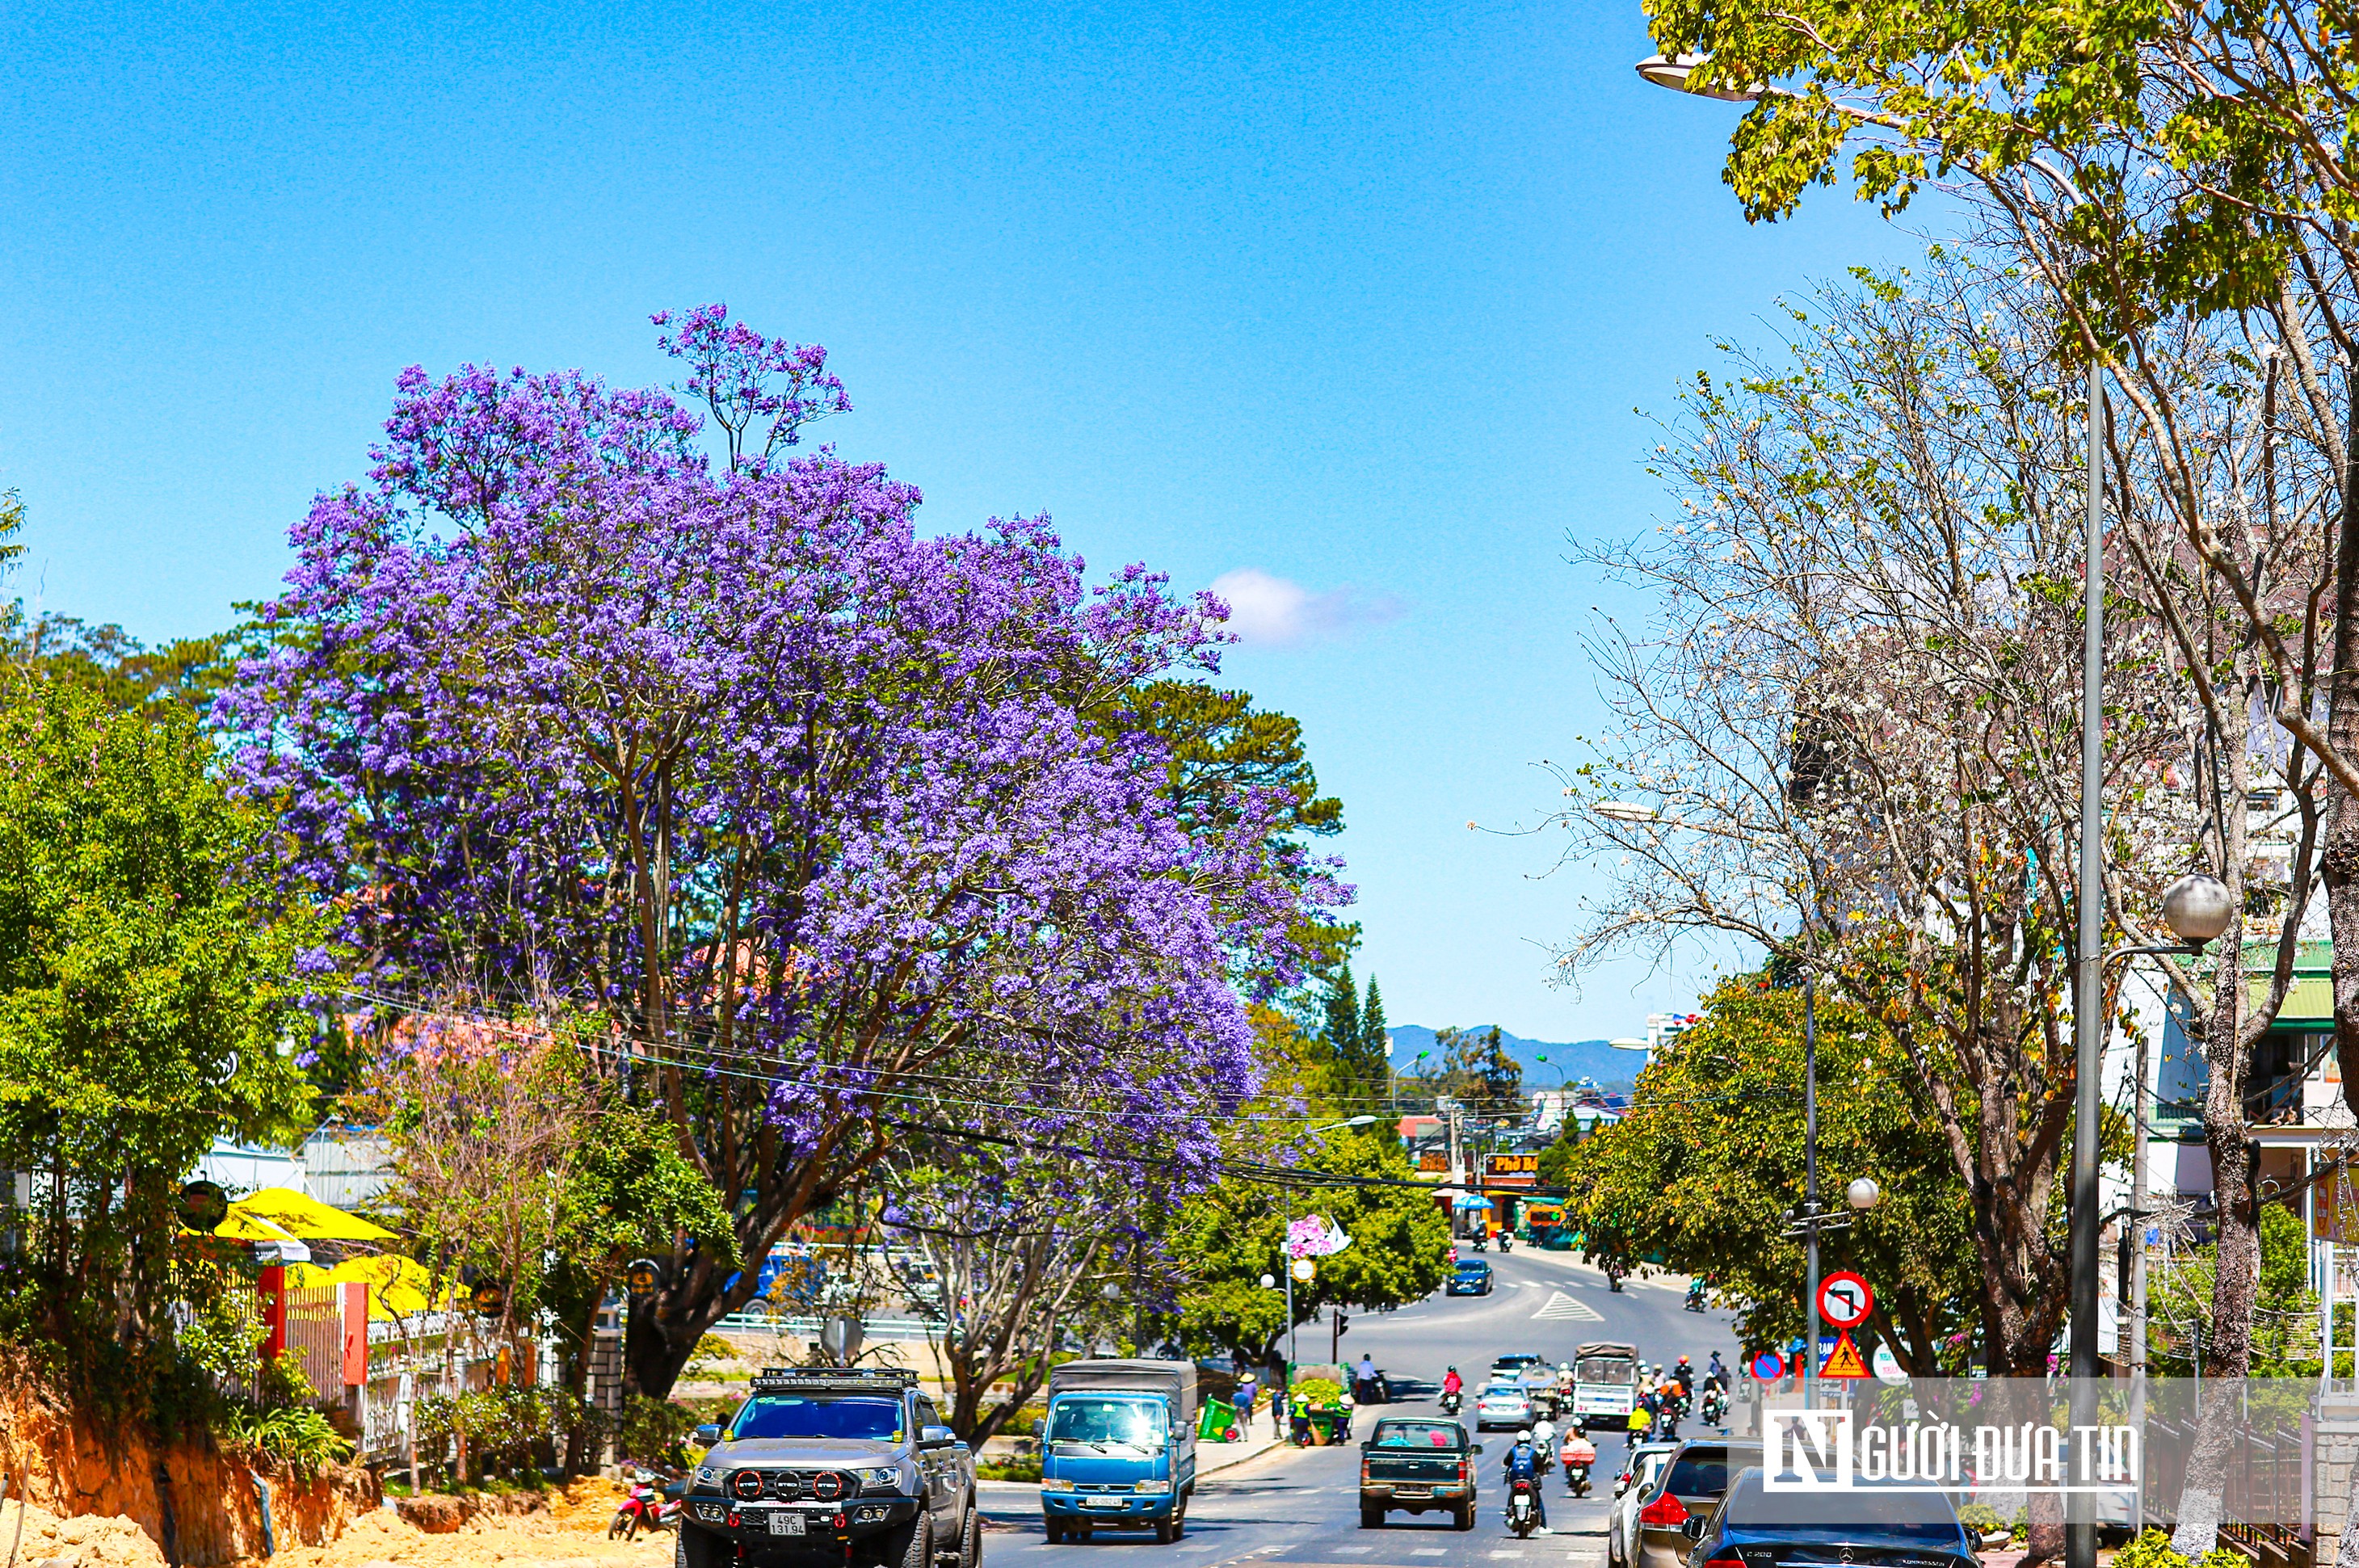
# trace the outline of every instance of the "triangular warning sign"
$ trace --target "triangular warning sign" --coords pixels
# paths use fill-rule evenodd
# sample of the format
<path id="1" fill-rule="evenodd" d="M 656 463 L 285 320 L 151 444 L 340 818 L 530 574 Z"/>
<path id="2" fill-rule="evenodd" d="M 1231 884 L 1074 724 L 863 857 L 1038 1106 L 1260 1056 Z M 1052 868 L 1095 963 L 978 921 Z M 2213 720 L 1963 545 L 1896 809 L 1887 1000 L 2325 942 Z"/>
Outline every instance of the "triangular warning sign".
<path id="1" fill-rule="evenodd" d="M 1841 1331 L 1837 1345 L 1819 1372 L 1820 1377 L 1829 1378 L 1867 1378 L 1872 1374 L 1848 1332 Z"/>

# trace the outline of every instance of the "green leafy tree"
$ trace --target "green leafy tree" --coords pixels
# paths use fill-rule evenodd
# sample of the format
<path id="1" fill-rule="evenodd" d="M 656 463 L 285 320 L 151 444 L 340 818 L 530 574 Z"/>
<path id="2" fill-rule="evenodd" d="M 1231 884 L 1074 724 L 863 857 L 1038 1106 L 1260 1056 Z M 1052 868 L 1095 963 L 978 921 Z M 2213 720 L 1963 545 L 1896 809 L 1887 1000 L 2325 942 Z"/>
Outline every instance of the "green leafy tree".
<path id="1" fill-rule="evenodd" d="M 300 1123 L 310 1095 L 287 1042 L 307 1033 L 298 959 L 318 941 L 319 923 L 253 875 L 271 824 L 258 812 L 229 800 L 208 773 L 211 754 L 189 713 L 114 712 L 91 691 L 16 672 L 0 696 L 0 1164 L 30 1175 L 32 1203 L 4 1222 L 22 1237 L 3 1304 L 11 1337 L 38 1340 L 86 1392 L 127 1396 L 169 1379 L 173 1305 L 192 1274 L 178 1266 L 175 1195 L 181 1180 L 216 1137 L 288 1138 Z"/>
<path id="2" fill-rule="evenodd" d="M 1303 741 L 1299 721 L 1282 713 L 1255 708 L 1251 694 L 1190 681 L 1164 679 L 1143 682 L 1123 693 L 1103 721 L 1108 733 L 1149 738 L 1164 754 L 1165 789 L 1179 822 L 1191 833 L 1215 833 L 1235 824 L 1247 794 L 1276 794 L 1287 803 L 1272 823 L 1277 837 L 1325 837 L 1339 833 L 1344 825 L 1341 800 L 1321 794 Z M 1323 921 L 1305 924 L 1293 934 L 1311 958 L 1309 968 L 1314 976 L 1332 976 L 1357 942 L 1356 924 Z"/>
<path id="3" fill-rule="evenodd" d="M 1520 1109 L 1524 1104 L 1521 1066 L 1503 1049 L 1501 1030 L 1495 1025 L 1484 1029 L 1467 1030 L 1451 1027 L 1438 1030 L 1430 1053 L 1420 1058 L 1420 1069 L 1414 1080 L 1419 1095 L 1452 1097 L 1470 1110 L 1489 1114 L 1505 1114 Z"/>
<path id="4" fill-rule="evenodd" d="M 1568 1135 L 1541 1157 L 1541 1182 L 1567 1188 L 1569 1212 L 1592 1258 L 1628 1261 L 1652 1255 L 1701 1278 L 1735 1311 L 1746 1349 L 1782 1345 L 1803 1333 L 1803 1247 L 1783 1229 L 1806 1192 L 1801 996 L 1752 975 L 1727 980 L 1703 1003 L 1701 1020 L 1654 1056 L 1640 1075 L 1627 1115 L 1577 1143 Z M 1910 1093 L 1900 1048 L 1875 1019 L 1849 1003 L 1822 1001 L 1817 1017 L 1821 1200 L 1838 1203 L 1843 1184 L 1863 1174 L 1877 1181 L 1886 1200 L 1823 1243 L 1826 1268 L 1854 1268 L 1877 1284 L 1872 1331 L 1911 1373 L 1962 1375 L 1984 1291 L 1961 1178 L 1938 1127 Z"/>
<path id="5" fill-rule="evenodd" d="M 1422 1300 L 1443 1283 L 1450 1266 L 1450 1232 L 1430 1189 L 1414 1182 L 1397 1143 L 1346 1131 L 1328 1134 L 1304 1151 L 1299 1169 L 1364 1184 L 1308 1188 L 1288 1197 L 1270 1185 L 1232 1179 L 1182 1204 L 1170 1238 L 1179 1281 L 1177 1327 L 1181 1341 L 1199 1352 L 1219 1349 L 1273 1370 L 1283 1367 L 1287 1335 L 1284 1237 L 1288 1216 L 1325 1215 L 1352 1238 L 1345 1250 L 1316 1260 L 1316 1278 L 1294 1287 L 1294 1326 L 1310 1323 L 1331 1306 L 1372 1310 Z M 1277 1283 L 1270 1289 L 1259 1284 L 1266 1274 Z"/>
<path id="6" fill-rule="evenodd" d="M 2299 1214 L 2280 1203 L 2263 1206 L 2259 1224 L 2261 1267 L 2254 1312 L 2254 1345 L 2250 1376 L 2256 1377 L 2315 1377 L 2321 1369 L 2317 1293 L 2310 1289 L 2309 1239 Z M 2210 1242 L 2175 1253 L 2168 1266 L 2156 1269 L 2150 1279 L 2149 1355 L 2155 1375 L 2169 1377 L 2192 1377 L 2195 1346 L 2212 1338 L 2217 1244 Z"/>

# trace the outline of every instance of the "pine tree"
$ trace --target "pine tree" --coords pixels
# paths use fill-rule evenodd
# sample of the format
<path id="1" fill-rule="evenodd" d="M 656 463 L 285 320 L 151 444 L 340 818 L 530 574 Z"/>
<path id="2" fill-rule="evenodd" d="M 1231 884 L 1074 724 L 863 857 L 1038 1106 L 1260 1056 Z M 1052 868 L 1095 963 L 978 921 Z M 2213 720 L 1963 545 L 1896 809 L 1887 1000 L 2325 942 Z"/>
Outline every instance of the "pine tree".
<path id="1" fill-rule="evenodd" d="M 1380 1083 L 1388 1077 L 1389 1045 L 1386 1013 L 1376 980 L 1373 975 L 1369 979 L 1361 1010 L 1358 1039 L 1363 1058 L 1374 1066 Z"/>
<path id="2" fill-rule="evenodd" d="M 1329 987 L 1325 1004 L 1323 1041 L 1332 1061 L 1348 1063 L 1356 1053 L 1361 1035 L 1362 1024 L 1353 979 L 1348 964 L 1341 965 Z"/>

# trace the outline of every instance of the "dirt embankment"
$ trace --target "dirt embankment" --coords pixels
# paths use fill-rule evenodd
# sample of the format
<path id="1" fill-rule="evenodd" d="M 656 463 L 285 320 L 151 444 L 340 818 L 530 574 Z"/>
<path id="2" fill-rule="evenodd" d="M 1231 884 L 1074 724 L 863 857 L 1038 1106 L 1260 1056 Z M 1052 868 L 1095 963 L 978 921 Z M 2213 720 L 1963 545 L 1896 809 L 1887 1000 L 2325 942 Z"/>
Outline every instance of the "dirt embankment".
<path id="1" fill-rule="evenodd" d="M 7 1503 L 0 1510 L 0 1554 L 15 1544 L 16 1560 L 25 1568 L 50 1560 L 98 1568 L 160 1568 L 174 1557 L 187 1568 L 212 1568 L 262 1555 L 262 1498 L 249 1467 L 199 1443 L 156 1451 L 141 1439 L 106 1433 L 39 1398 L 21 1378 L 0 1377 L 0 1474 L 7 1478 Z M 274 1541 L 279 1546 L 326 1543 L 378 1506 L 379 1487 L 369 1471 L 347 1466 L 308 1485 L 268 1476 Z"/>
<path id="2" fill-rule="evenodd" d="M 0 1510 L 0 1563 L 24 1568 L 168 1568 L 166 1504 L 169 1502 L 169 1538 L 184 1568 L 668 1568 L 674 1550 L 669 1533 L 609 1542 L 604 1534 L 625 1489 L 614 1479 L 584 1478 L 547 1495 L 405 1498 L 385 1508 L 375 1475 L 353 1466 L 306 1486 L 280 1476 L 270 1483 L 274 1555 L 265 1560 L 260 1499 L 247 1466 L 199 1444 L 164 1451 L 165 1486 L 157 1486 L 157 1453 L 141 1442 L 111 1441 L 32 1394 L 0 1367 L 0 1472 L 8 1485 Z"/>
<path id="3" fill-rule="evenodd" d="M 591 1477 L 543 1497 L 400 1499 L 397 1508 L 376 1508 L 358 1513 L 332 1539 L 297 1541 L 280 1534 L 275 1557 L 223 1559 L 226 1568 L 669 1568 L 673 1551 L 670 1534 L 642 1535 L 634 1542 L 606 1540 L 605 1530 L 624 1491 L 616 1482 Z M 156 1539 L 128 1516 L 91 1514 L 62 1518 L 38 1505 L 22 1508 L 13 1500 L 0 1506 L 0 1564 L 12 1542 L 18 1542 L 18 1568 L 166 1568 Z"/>

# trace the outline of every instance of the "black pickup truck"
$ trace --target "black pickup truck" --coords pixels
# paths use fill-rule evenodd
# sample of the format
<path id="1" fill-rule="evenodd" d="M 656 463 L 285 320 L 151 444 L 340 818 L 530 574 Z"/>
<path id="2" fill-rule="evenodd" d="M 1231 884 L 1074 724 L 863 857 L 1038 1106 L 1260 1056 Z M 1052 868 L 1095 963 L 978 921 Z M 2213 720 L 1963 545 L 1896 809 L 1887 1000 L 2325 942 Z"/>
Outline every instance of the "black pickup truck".
<path id="1" fill-rule="evenodd" d="M 1382 1528 L 1388 1511 L 1397 1509 L 1419 1515 L 1434 1508 L 1451 1512 L 1458 1530 L 1471 1530 L 1474 1525 L 1476 1482 L 1473 1459 L 1483 1452 L 1461 1422 L 1449 1419 L 1394 1418 L 1380 1421 L 1363 1446 L 1360 1483 L 1361 1529 Z"/>
<path id="2" fill-rule="evenodd" d="M 982 1550 L 973 1454 L 940 1421 L 932 1399 L 916 1388 L 915 1374 L 900 1369 L 766 1369 L 753 1379 L 751 1396 L 724 1427 L 701 1429 L 700 1435 L 713 1443 L 693 1471 L 679 1522 L 675 1568 L 735 1568 L 742 1564 L 826 1562 L 832 1568 L 977 1568 Z"/>

